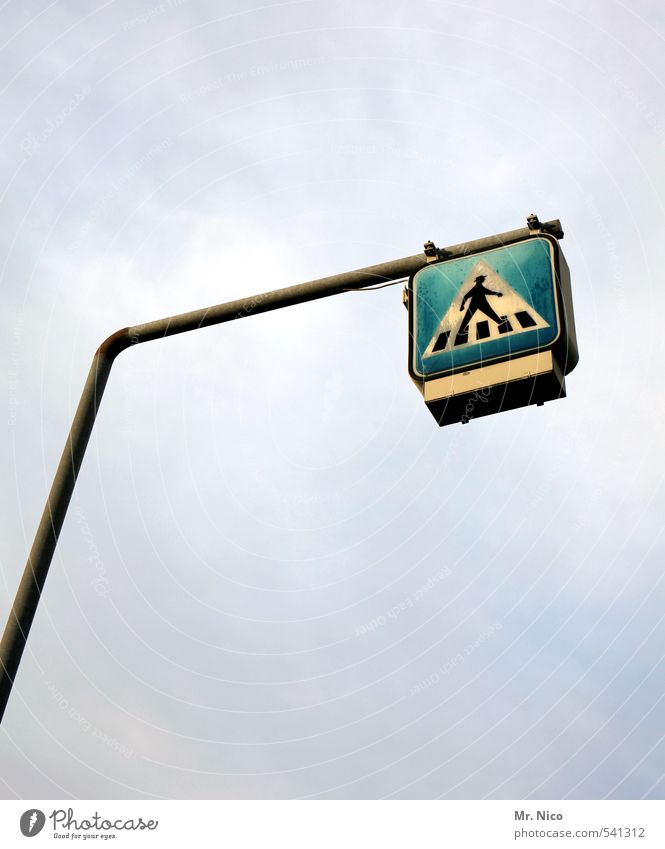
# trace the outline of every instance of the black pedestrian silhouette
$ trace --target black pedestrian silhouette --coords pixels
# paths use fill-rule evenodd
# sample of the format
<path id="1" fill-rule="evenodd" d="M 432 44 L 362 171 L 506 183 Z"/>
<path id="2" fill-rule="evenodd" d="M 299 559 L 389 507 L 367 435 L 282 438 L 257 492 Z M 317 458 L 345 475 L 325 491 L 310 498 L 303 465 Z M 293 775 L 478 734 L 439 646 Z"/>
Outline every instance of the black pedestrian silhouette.
<path id="1" fill-rule="evenodd" d="M 465 344 L 468 340 L 469 323 L 478 310 L 495 322 L 502 328 L 506 322 L 506 318 L 498 315 L 487 301 L 487 296 L 503 297 L 503 293 L 493 291 L 485 287 L 483 283 L 486 279 L 486 275 L 480 275 L 474 279 L 474 285 L 465 295 L 459 308 L 462 312 L 468 299 L 469 305 L 455 338 L 455 345 Z"/>

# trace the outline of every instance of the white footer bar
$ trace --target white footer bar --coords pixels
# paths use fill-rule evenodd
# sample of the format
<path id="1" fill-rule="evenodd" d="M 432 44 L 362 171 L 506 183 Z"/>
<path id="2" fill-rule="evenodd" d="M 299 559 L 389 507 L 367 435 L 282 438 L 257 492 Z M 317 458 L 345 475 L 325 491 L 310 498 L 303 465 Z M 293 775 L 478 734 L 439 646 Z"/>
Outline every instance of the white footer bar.
<path id="1" fill-rule="evenodd" d="M 129 801 L 107 800 L 79 801 L 32 801 L 6 801 L 0 803 L 0 845 L 6 849 L 61 844 L 161 847 L 287 847 L 291 849 L 349 849 L 361 846 L 370 849 L 447 849 L 533 846 L 590 847 L 631 846 L 652 849 L 665 847 L 665 805 L 659 801 L 180 801 Z"/>

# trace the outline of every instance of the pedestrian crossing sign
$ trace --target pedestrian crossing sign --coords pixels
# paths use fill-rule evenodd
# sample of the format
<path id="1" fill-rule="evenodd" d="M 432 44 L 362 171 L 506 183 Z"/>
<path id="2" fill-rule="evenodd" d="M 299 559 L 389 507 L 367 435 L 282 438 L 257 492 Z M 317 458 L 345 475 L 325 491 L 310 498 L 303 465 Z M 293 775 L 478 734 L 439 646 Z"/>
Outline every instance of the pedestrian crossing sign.
<path id="1" fill-rule="evenodd" d="M 512 335 L 536 329 L 545 330 L 552 326 L 514 288 L 483 260 L 478 260 L 474 264 L 431 339 L 424 354 L 426 360 L 447 349 L 457 354 L 464 348 L 476 346 L 480 342 L 496 339 L 504 340 Z"/>
<path id="2" fill-rule="evenodd" d="M 497 248 L 433 262 L 416 272 L 409 282 L 408 300 L 410 331 L 409 370 L 435 417 L 445 424 L 532 403 L 539 404 L 565 395 L 564 375 L 578 362 L 568 268 L 556 238 L 543 232 Z M 474 405 L 473 416 L 468 416 L 468 398 L 483 390 L 483 399 Z"/>

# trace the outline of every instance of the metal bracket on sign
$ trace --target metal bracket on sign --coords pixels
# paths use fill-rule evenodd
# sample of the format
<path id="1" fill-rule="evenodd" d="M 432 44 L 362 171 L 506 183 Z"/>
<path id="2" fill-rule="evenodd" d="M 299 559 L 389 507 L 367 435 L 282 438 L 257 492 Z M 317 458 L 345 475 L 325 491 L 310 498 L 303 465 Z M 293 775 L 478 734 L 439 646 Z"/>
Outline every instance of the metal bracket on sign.
<path id="1" fill-rule="evenodd" d="M 541 222 L 536 214 L 532 213 L 526 219 L 528 228 L 533 234 L 542 233 L 547 233 L 558 239 L 563 239 L 564 233 L 559 220 L 558 219 L 550 222 L 545 223 Z"/>

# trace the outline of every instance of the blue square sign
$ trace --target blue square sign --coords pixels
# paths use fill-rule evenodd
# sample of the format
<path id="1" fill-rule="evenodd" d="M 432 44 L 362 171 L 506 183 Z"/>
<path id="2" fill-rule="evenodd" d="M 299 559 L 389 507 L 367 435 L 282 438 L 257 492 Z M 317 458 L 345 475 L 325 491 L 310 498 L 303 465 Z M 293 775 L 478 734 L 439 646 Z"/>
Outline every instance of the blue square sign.
<path id="1" fill-rule="evenodd" d="M 431 264 L 414 273 L 410 288 L 411 334 L 410 371 L 413 378 L 423 380 L 495 362 L 534 351 L 552 348 L 559 338 L 561 331 L 559 300 L 557 296 L 556 243 L 543 235 L 469 256 Z"/>
<path id="2" fill-rule="evenodd" d="M 469 252 L 457 245 L 455 258 L 434 261 L 413 274 L 408 289 L 409 331 L 409 372 L 422 394 L 428 409 L 441 426 L 529 405 L 566 397 L 565 376 L 575 367 L 578 357 L 569 270 L 556 235 L 537 231 L 491 248 Z M 497 244 L 496 236 L 487 241 Z"/>

